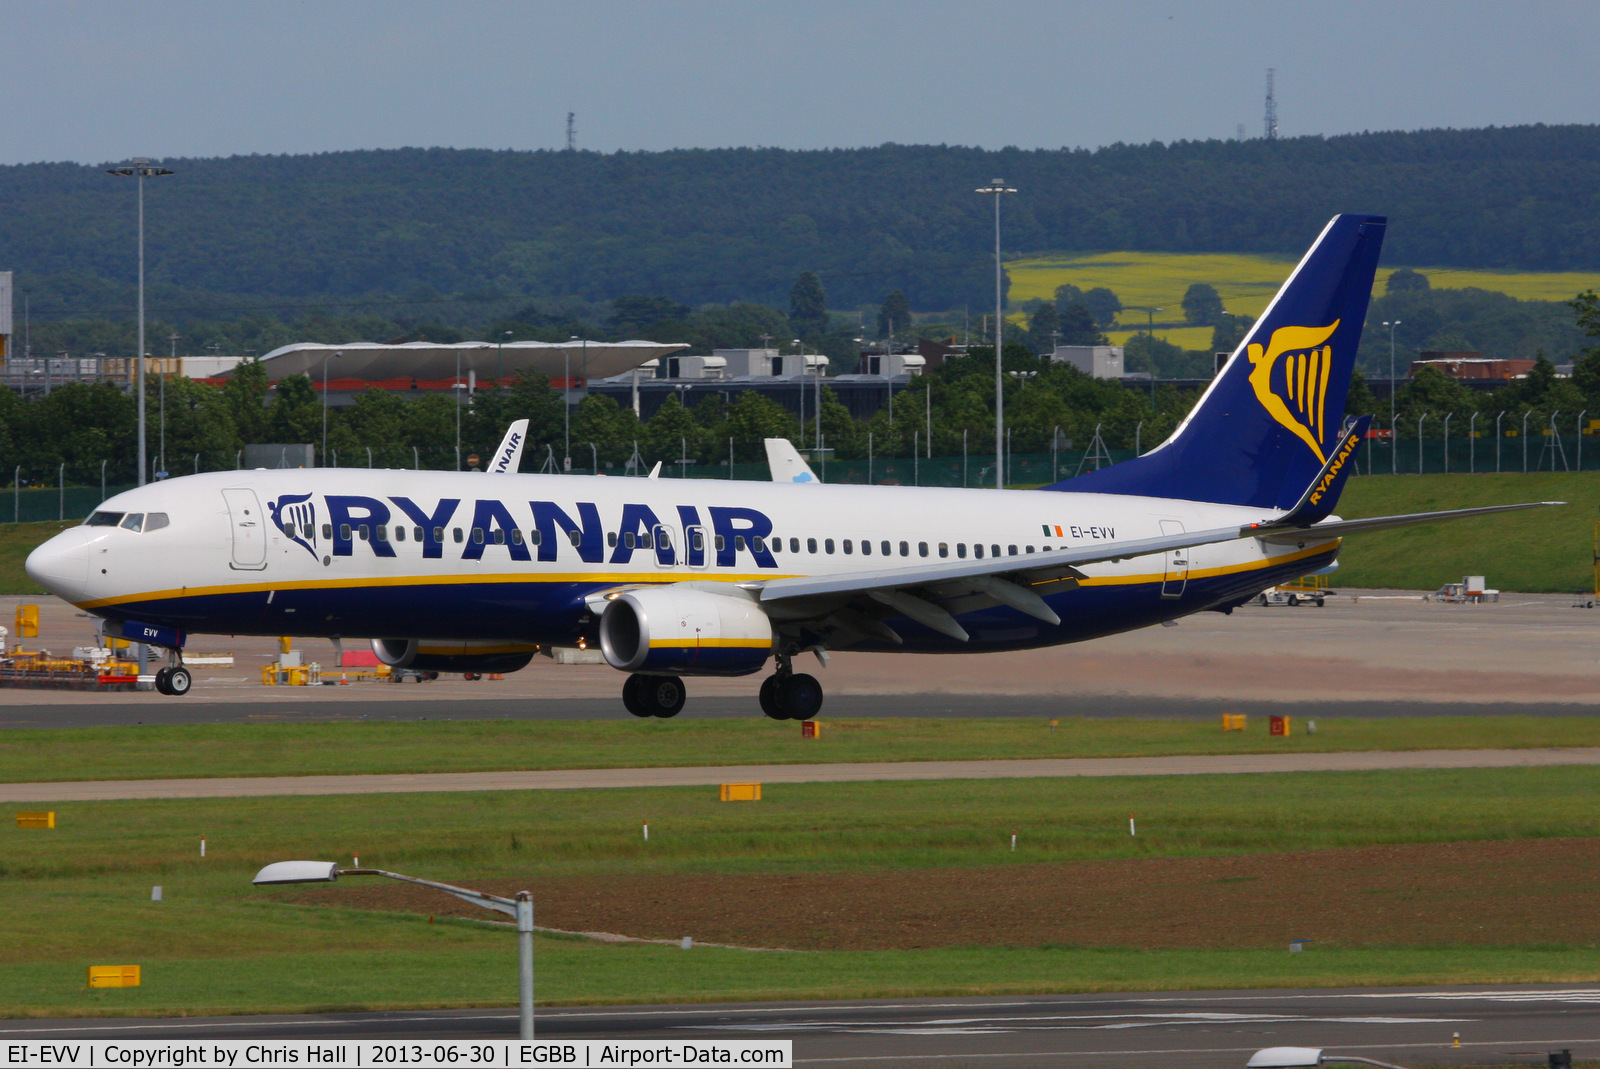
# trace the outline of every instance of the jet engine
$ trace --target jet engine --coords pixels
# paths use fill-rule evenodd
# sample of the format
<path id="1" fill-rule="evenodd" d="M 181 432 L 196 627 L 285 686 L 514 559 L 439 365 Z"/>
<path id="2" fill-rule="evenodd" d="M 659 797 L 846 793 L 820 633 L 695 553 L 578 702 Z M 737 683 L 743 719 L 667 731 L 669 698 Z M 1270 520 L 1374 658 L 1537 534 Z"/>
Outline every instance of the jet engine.
<path id="1" fill-rule="evenodd" d="M 538 648 L 534 645 L 496 641 L 429 640 L 391 638 L 372 640 L 373 651 L 381 662 L 393 668 L 407 668 L 412 670 L 451 673 L 504 673 L 518 671 L 527 665 Z"/>
<path id="2" fill-rule="evenodd" d="M 760 671 L 773 651 L 773 633 L 770 621 L 756 601 L 740 594 L 721 594 L 678 583 L 629 591 L 610 600 L 600 618 L 600 644 L 607 663 L 618 670 L 651 674 L 740 676 Z"/>

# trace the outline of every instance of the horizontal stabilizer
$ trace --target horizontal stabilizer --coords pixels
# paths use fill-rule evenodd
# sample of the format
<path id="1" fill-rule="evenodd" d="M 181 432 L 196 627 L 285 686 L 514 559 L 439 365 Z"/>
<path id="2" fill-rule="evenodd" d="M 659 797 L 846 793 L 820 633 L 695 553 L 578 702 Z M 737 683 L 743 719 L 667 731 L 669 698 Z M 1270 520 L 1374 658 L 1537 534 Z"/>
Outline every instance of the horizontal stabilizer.
<path id="1" fill-rule="evenodd" d="M 1446 520 L 1568 504 L 1560 501 L 1534 502 L 1368 518 L 1290 527 L 1279 524 L 1263 524 L 1254 529 L 1247 528 L 1243 533 L 1277 543 L 1292 543 L 1338 537 L 1359 532 L 1416 525 Z"/>

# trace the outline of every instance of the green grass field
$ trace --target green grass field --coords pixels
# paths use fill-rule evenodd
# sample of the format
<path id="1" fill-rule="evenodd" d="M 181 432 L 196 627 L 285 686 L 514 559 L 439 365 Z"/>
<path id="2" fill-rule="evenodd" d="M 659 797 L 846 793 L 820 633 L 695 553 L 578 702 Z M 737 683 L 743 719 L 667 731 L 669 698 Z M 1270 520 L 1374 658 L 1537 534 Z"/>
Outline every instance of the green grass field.
<path id="1" fill-rule="evenodd" d="M 1465 717 L 1320 719 L 1317 733 L 1270 738 L 1265 720 L 1257 718 L 1245 733 L 1223 733 L 1217 721 L 1061 718 L 1053 730 L 1045 720 L 900 718 L 879 720 L 827 720 L 821 738 L 802 742 L 793 726 L 765 720 L 607 721 L 470 720 L 439 722 L 155 725 L 0 731 L 0 782 L 145 778 L 485 771 L 490 770 L 1078 757 L 1123 757 L 1156 755 L 1592 746 L 1600 745 L 1600 722 L 1582 717 Z"/>
<path id="2" fill-rule="evenodd" d="M 1335 588 L 1385 587 L 1433 590 L 1466 574 L 1484 574 L 1491 586 L 1507 591 L 1568 593 L 1580 589 L 1593 589 L 1592 559 L 1595 521 L 1600 518 L 1600 472 L 1568 474 L 1443 475 L 1351 478 L 1337 508 L 1340 516 L 1351 518 L 1544 500 L 1567 500 L 1568 506 L 1353 535 L 1344 542 L 1339 569 L 1330 581 Z"/>
<path id="3" fill-rule="evenodd" d="M 1157 324 L 1181 322 L 1181 299 L 1189 284 L 1208 283 L 1215 287 L 1231 311 L 1258 317 L 1294 266 L 1295 260 L 1239 254 L 1187 254 L 1144 252 L 1110 252 L 1092 255 L 1063 257 L 1031 257 L 1006 262 L 1010 281 L 1009 300 L 1017 304 L 1033 298 L 1052 299 L 1057 286 L 1070 282 L 1085 290 L 1102 285 L 1116 292 L 1126 308 L 1119 323 L 1129 329 L 1144 325 L 1144 307 L 1164 307 L 1167 311 L 1157 315 Z M 1418 266 L 1435 288 L 1478 288 L 1505 293 L 1520 300 L 1563 301 L 1586 289 L 1600 288 L 1600 272 L 1542 273 L 1495 272 Z M 1209 347 L 1209 329 L 1200 344 L 1190 344 L 1177 337 L 1179 330 L 1167 332 L 1171 341 L 1188 349 Z M 1395 268 L 1388 266 L 1379 272 L 1380 285 Z"/>
<path id="4" fill-rule="evenodd" d="M 298 905 L 295 889 L 254 889 L 248 881 L 260 864 L 291 857 L 345 859 L 358 849 L 365 864 L 457 882 L 559 875 L 590 877 L 601 894 L 607 875 L 644 872 L 818 872 L 1007 865 L 1123 857 L 1182 857 L 1378 844 L 1589 836 L 1600 819 L 1600 768 L 1553 768 L 1236 777 L 774 785 L 758 805 L 723 805 L 711 788 L 386 796 L 380 806 L 362 797 L 186 800 L 59 805 L 56 831 L 0 830 L 0 906 L 7 936 L 0 943 L 0 1014 L 213 1013 L 509 1003 L 514 991 L 512 939 L 503 929 L 391 913 Z M 1593 947 L 1323 947 L 1293 958 L 1279 950 L 1162 950 L 1068 947 L 958 947 L 939 950 L 763 953 L 608 945 L 554 937 L 539 939 L 539 994 L 544 1003 L 874 996 L 1166 988 L 1593 980 Z M 85 991 L 85 965 L 134 963 L 145 967 L 144 987 L 126 991 Z M 1126 813 L 1137 807 L 1141 837 L 1126 836 Z M 1012 827 L 1024 833 L 1016 854 L 1005 848 Z M 638 836 L 641 815 L 652 822 L 648 846 Z M 149 886 L 160 883 L 166 901 L 149 902 Z M 195 856 L 201 834 L 208 837 L 208 858 Z"/>

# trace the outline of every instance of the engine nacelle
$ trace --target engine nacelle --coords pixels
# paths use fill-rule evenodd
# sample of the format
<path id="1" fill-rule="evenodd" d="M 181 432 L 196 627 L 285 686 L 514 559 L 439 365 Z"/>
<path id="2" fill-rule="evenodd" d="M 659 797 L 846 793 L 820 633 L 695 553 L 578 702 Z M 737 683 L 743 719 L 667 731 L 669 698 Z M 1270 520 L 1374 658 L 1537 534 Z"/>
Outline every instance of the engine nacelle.
<path id="1" fill-rule="evenodd" d="M 530 662 L 537 649 L 534 645 L 483 640 L 373 639 L 371 648 L 381 662 L 393 668 L 452 673 L 505 673 L 520 670 Z"/>
<path id="2" fill-rule="evenodd" d="M 621 671 L 679 675 L 746 675 L 759 671 L 772 653 L 773 635 L 770 620 L 755 600 L 673 584 L 630 591 L 610 600 L 600 618 L 600 643 L 606 661 Z"/>

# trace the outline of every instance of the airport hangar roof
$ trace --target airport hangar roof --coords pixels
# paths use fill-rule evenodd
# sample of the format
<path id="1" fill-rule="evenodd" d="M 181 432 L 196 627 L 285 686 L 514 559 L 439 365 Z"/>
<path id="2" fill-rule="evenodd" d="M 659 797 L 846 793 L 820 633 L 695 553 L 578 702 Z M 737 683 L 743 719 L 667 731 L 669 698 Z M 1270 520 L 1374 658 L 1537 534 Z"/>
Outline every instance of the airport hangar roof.
<path id="1" fill-rule="evenodd" d="M 580 340 L 560 343 L 517 341 L 504 343 L 502 354 L 494 342 L 475 341 L 456 343 L 411 342 L 396 344 L 361 342 L 343 344 L 295 343 L 272 351 L 259 358 L 272 383 L 300 373 L 318 379 L 325 369 L 332 378 L 377 381 L 401 379 L 444 380 L 473 371 L 478 378 L 494 378 L 502 365 L 508 378 L 529 367 L 553 379 L 565 376 L 569 365 L 573 378 L 598 379 L 628 372 L 646 362 L 688 348 L 687 344 L 644 341 L 601 342 Z"/>

